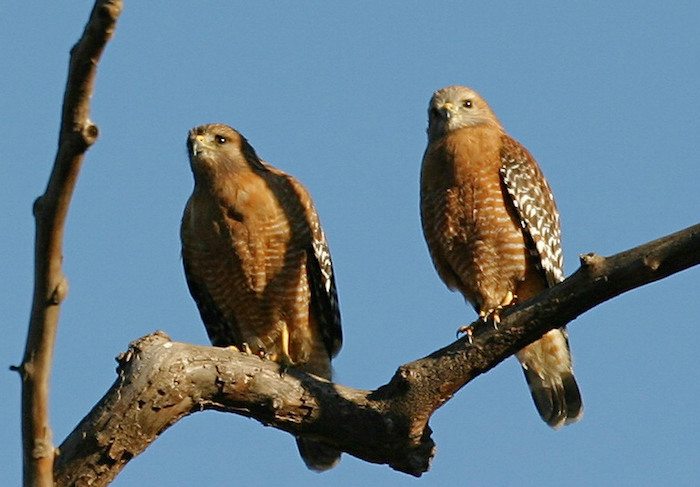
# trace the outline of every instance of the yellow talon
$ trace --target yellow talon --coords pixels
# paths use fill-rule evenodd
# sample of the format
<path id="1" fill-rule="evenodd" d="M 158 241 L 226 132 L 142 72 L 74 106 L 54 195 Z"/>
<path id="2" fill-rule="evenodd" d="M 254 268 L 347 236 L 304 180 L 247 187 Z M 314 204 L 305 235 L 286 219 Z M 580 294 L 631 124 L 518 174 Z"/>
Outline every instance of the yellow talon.
<path id="1" fill-rule="evenodd" d="M 243 342 L 241 346 L 242 347 L 239 347 L 232 345 L 228 347 L 234 349 L 237 351 L 248 354 L 255 354 L 247 342 Z"/>
<path id="2" fill-rule="evenodd" d="M 500 320 L 500 312 L 502 308 L 499 306 L 493 309 L 481 311 L 479 314 L 480 319 L 485 323 L 490 322 L 497 331 Z"/>
<path id="3" fill-rule="evenodd" d="M 460 327 L 459 327 L 457 331 L 457 336 L 461 335 L 460 334 L 460 333 L 464 333 L 467 337 L 468 341 L 470 345 L 473 343 L 473 327 L 470 325 L 464 325 Z"/>
<path id="4" fill-rule="evenodd" d="M 517 303 L 517 297 L 512 291 L 508 291 L 499 305 L 493 309 L 480 311 L 479 314 L 480 319 L 485 322 L 491 322 L 496 330 L 501 321 L 501 312 L 506 308 L 513 305 Z"/>

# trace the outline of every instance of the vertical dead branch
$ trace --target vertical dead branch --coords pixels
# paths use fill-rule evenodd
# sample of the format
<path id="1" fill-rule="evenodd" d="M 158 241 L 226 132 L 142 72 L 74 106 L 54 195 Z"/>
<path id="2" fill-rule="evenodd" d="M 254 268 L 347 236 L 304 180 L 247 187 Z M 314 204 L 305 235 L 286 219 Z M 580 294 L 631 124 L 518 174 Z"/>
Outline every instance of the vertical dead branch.
<path id="1" fill-rule="evenodd" d="M 55 452 L 49 420 L 49 379 L 61 303 L 67 294 L 68 284 L 62 272 L 62 249 L 64 225 L 70 201 L 85 152 L 97 140 L 98 128 L 89 119 L 90 105 L 98 62 L 106 44 L 112 36 L 122 5 L 121 0 L 97 0 L 81 38 L 71 51 L 69 70 L 63 105 L 58 149 L 52 172 L 45 193 L 33 204 L 36 223 L 35 250 L 35 281 L 32 308 L 24 357 L 19 369 L 22 379 L 22 426 L 24 470 L 24 486 L 53 486 L 53 466 Z"/>

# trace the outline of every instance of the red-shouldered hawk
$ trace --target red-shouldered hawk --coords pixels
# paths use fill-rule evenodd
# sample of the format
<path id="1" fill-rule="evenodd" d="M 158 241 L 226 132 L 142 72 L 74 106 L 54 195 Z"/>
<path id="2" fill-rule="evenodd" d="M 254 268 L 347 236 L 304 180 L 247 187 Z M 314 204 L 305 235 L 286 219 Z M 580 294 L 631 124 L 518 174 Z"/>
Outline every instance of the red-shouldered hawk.
<path id="1" fill-rule="evenodd" d="M 461 86 L 451 86 L 435 92 L 429 107 L 428 145 L 424 155 L 421 174 L 421 212 L 424 234 L 435 266 L 440 276 L 450 289 L 459 291 L 475 308 L 482 318 L 498 319 L 500 310 L 516 301 L 523 301 L 563 280 L 563 261 L 559 215 L 549 186 L 535 160 L 523 146 L 507 134 L 487 103 L 472 89 Z M 540 339 L 517 353 L 539 414 L 550 426 L 557 428 L 580 419 L 583 409 L 580 393 L 573 375 L 566 328 L 551 330 Z"/>
<path id="2" fill-rule="evenodd" d="M 223 124 L 208 124 L 190 130 L 187 146 L 194 179 L 194 190 L 187 203 L 182 220 L 181 231 L 183 265 L 189 289 L 197 305 L 212 344 L 216 346 L 234 346 L 304 370 L 327 379 L 331 379 L 331 358 L 338 353 L 342 342 L 340 316 L 331 258 L 326 239 L 312 201 L 306 189 L 295 179 L 260 160 L 247 140 L 235 130 Z M 301 455 L 309 468 L 320 471 L 331 468 L 339 461 L 340 451 L 301 436 L 297 441 Z"/>

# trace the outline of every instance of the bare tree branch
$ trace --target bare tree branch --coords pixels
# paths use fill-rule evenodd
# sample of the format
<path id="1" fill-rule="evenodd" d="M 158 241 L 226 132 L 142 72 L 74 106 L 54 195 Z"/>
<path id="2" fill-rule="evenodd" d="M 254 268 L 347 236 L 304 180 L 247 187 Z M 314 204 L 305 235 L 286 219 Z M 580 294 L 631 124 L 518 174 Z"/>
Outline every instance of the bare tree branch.
<path id="1" fill-rule="evenodd" d="M 35 280 L 33 301 L 26 346 L 22 363 L 18 368 L 22 378 L 22 426 L 24 469 L 24 485 L 48 487 L 53 485 L 54 450 L 49 419 L 49 387 L 50 373 L 61 302 L 65 299 L 68 289 L 67 281 L 62 271 L 62 246 L 64 225 L 70 201 L 85 152 L 97 139 L 99 129 L 89 120 L 90 104 L 98 61 L 107 42 L 112 36 L 122 5 L 120 0 L 96 2 L 82 37 L 72 50 L 67 84 L 64 99 L 58 150 L 51 175 L 45 193 L 33 204 L 36 222 L 35 253 Z"/>
<path id="2" fill-rule="evenodd" d="M 81 40 L 72 49 L 56 160 L 45 193 L 35 202 L 36 238 L 34 298 L 24 359 L 18 368 L 23 379 L 22 406 L 25 485 L 107 485 L 133 457 L 139 454 L 167 428 L 192 412 L 209 409 L 242 414 L 288 432 L 312 436 L 366 461 L 387 464 L 397 470 L 418 476 L 427 470 L 435 450 L 428 422 L 433 412 L 462 387 L 553 327 L 563 326 L 588 309 L 631 289 L 700 263 L 700 225 L 606 259 L 595 255 L 582 256 L 582 267 L 566 281 L 531 300 L 505 311 L 498 331 L 476 321 L 471 342 L 464 338 L 422 359 L 401 366 L 387 384 L 374 391 L 359 390 L 328 382 L 293 369 L 281 370 L 279 364 L 231 350 L 172 342 L 163 332 L 137 340 L 119 357 L 118 380 L 62 444 L 58 456 L 52 444 L 48 407 L 49 377 L 60 308 L 69 287 L 62 271 L 62 246 L 65 218 L 85 152 L 97 139 L 98 129 L 90 120 L 90 99 L 101 54 L 112 35 L 123 6 L 121 0 L 97 0 Z"/>
<path id="3" fill-rule="evenodd" d="M 183 417 L 197 411 L 212 409 L 244 415 L 291 433 L 310 435 L 366 461 L 387 464 L 397 470 L 418 476 L 427 470 L 435 449 L 428 421 L 433 412 L 452 397 L 461 387 L 553 328 L 563 326 L 587 310 L 617 295 L 700 263 L 700 224 L 677 233 L 607 258 L 591 254 L 582 257 L 582 267 L 564 282 L 528 301 L 505 311 L 498 330 L 487 324 L 475 321 L 471 344 L 465 337 L 424 358 L 401 366 L 387 384 L 374 391 L 359 390 L 328 382 L 293 369 L 282 372 L 278 364 L 233 350 L 171 342 L 165 333 L 156 333 L 133 342 L 127 352 L 119 357 L 118 379 L 109 391 L 61 445 L 55 467 L 56 485 L 107 485 L 131 458 L 139 454 L 167 428 Z"/>

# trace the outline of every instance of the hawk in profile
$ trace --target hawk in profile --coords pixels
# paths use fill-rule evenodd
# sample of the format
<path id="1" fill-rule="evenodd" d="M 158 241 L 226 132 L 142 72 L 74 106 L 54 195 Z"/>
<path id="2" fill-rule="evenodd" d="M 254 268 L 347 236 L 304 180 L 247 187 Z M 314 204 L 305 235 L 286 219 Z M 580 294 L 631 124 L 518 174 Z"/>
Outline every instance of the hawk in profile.
<path id="1" fill-rule="evenodd" d="M 310 195 L 296 179 L 262 161 L 245 138 L 231 127 L 221 124 L 209 124 L 191 129 L 187 144 L 195 188 L 187 203 L 181 223 L 182 258 L 188 287 L 196 303 L 212 344 L 219 347 L 233 346 L 331 380 L 331 360 L 340 350 L 342 339 L 339 309 L 332 264 L 327 242 Z M 331 468 L 339 461 L 340 451 L 310 439 L 299 437 L 297 442 L 302 457 L 309 468 L 320 471 Z"/>
<path id="2" fill-rule="evenodd" d="M 486 101 L 472 89 L 462 86 L 451 86 L 435 92 L 429 105 L 428 144 L 423 160 L 421 174 L 421 212 L 424 234 L 437 272 L 450 289 L 457 290 L 471 303 L 482 318 L 498 321 L 500 311 L 505 307 L 527 299 L 563 280 L 563 262 L 559 216 L 551 190 L 535 160 L 523 146 L 507 134 Z M 580 419 L 583 409 L 580 393 L 573 374 L 566 328 L 552 330 L 516 354 L 522 366 L 535 404 L 543 420 L 555 429 Z"/>

